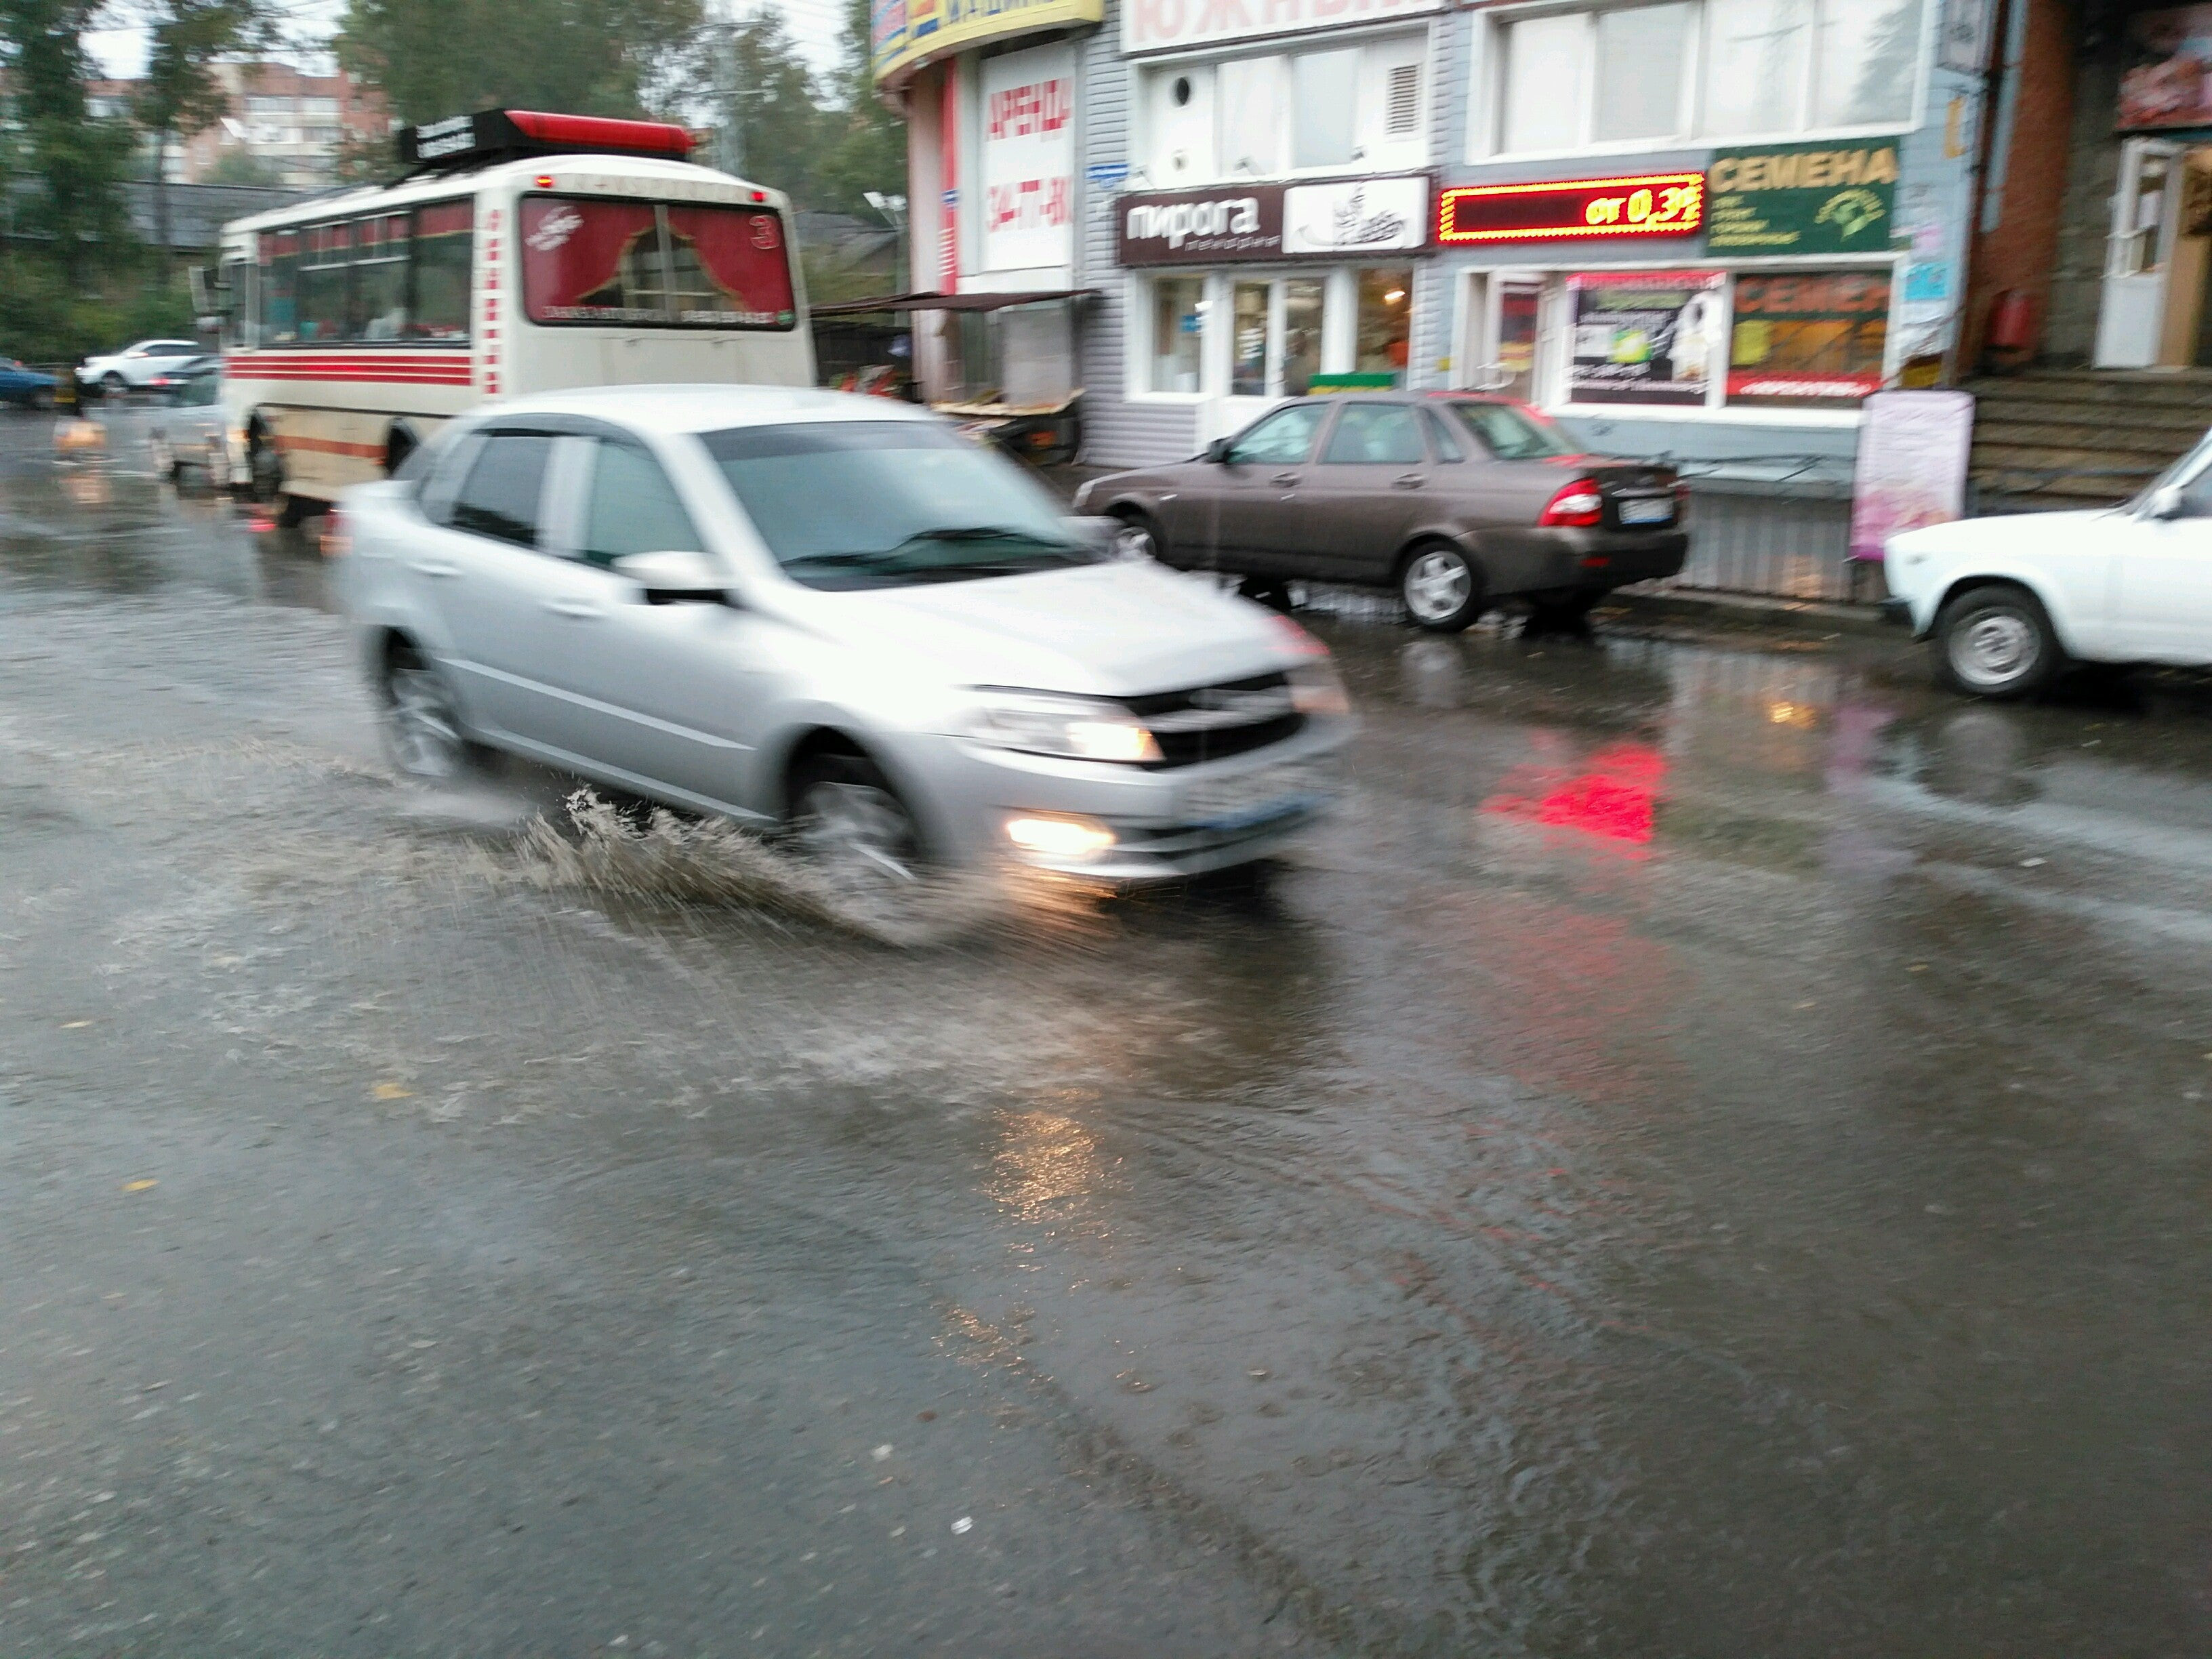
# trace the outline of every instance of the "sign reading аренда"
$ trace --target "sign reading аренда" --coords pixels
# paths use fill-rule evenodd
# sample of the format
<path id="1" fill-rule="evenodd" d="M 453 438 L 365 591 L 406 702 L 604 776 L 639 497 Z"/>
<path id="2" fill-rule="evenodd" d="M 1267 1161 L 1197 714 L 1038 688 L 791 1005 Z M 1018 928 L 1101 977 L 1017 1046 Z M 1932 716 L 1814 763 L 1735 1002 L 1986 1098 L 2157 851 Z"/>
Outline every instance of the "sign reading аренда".
<path id="1" fill-rule="evenodd" d="M 1899 167 L 1896 141 L 1886 139 L 1845 145 L 1755 147 L 1721 153 L 1707 170 L 1706 247 L 1713 252 L 1830 254 L 1889 251 Z"/>

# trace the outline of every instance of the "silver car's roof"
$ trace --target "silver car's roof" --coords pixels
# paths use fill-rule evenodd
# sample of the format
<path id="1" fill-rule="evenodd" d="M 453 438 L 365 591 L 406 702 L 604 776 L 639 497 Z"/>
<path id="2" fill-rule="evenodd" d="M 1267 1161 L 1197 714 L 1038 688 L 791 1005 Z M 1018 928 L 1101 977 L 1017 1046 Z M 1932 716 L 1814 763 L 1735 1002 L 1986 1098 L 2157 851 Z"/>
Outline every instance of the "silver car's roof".
<path id="1" fill-rule="evenodd" d="M 939 419 L 926 409 L 881 398 L 809 388 L 745 385 L 679 383 L 594 387 L 544 393 L 503 401 L 483 410 L 481 418 L 492 419 L 532 414 L 595 416 L 666 434 L 701 433 L 750 426 L 814 422 L 909 420 L 928 422 Z"/>

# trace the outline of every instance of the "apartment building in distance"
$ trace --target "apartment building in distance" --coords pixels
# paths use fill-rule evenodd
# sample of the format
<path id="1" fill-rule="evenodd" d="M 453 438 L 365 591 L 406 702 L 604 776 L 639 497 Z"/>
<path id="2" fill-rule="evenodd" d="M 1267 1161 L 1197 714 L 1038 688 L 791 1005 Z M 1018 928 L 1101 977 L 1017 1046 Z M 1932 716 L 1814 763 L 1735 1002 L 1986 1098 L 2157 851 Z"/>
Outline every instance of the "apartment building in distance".
<path id="1" fill-rule="evenodd" d="M 163 171 L 170 183 L 256 184 L 298 191 L 321 189 L 336 181 L 340 156 L 348 146 L 386 140 L 392 127 L 380 97 L 341 71 L 321 75 L 282 61 L 222 62 L 214 70 L 228 95 L 228 107 L 215 125 L 171 146 Z M 88 89 L 93 114 L 112 118 L 127 117 L 137 83 L 112 79 L 93 82 Z"/>

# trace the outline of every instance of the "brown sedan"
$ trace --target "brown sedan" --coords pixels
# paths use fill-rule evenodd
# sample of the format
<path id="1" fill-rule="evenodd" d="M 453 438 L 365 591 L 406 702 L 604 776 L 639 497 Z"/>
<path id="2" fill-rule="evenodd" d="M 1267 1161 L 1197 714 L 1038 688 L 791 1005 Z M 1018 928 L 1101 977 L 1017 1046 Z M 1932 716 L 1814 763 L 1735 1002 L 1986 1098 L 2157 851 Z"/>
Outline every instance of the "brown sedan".
<path id="1" fill-rule="evenodd" d="M 1519 403 L 1470 393 L 1387 392 L 1330 394 L 1289 401 L 1189 462 L 1106 476 L 1086 483 L 1075 498 L 1077 511 L 1118 519 L 1121 550 L 1182 568 L 1241 574 L 1247 592 L 1263 596 L 1292 579 L 1395 587 L 1420 627 L 1457 632 L 1501 600 L 1519 599 L 1551 621 L 1581 617 L 1612 587 L 1679 572 L 1686 556 L 1681 490 L 1672 468 L 1583 455 L 1545 416 Z"/>

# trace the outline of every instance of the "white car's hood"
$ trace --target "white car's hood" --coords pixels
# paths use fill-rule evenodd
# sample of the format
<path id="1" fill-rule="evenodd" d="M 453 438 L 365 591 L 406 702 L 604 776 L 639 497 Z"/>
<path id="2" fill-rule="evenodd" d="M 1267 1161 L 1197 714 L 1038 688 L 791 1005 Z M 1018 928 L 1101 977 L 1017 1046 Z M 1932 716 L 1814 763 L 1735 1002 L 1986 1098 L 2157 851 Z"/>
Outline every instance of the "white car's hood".
<path id="1" fill-rule="evenodd" d="M 939 667 L 951 684 L 1127 696 L 1247 678 L 1285 668 L 1297 656 L 1279 620 L 1198 580 L 1142 562 L 1118 562 L 1063 570 L 879 589 L 810 593 L 802 604 L 806 623 L 850 647 L 925 659 Z"/>
<path id="2" fill-rule="evenodd" d="M 1965 519 L 1911 531 L 1890 538 L 1886 546 L 1889 556 L 1929 555 L 1943 556 L 2001 548 L 2013 550 L 2077 547 L 2113 520 L 2118 509 L 2103 508 Z"/>

